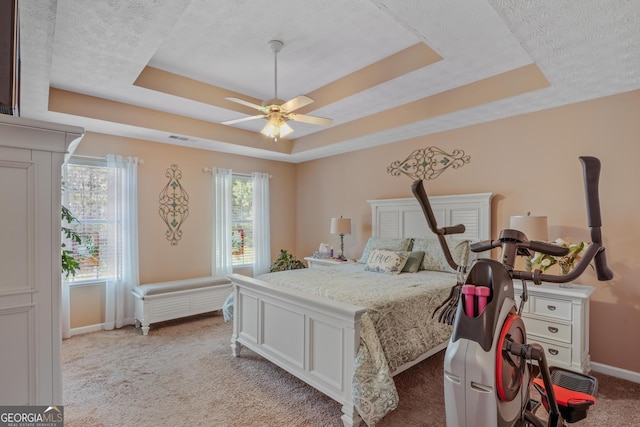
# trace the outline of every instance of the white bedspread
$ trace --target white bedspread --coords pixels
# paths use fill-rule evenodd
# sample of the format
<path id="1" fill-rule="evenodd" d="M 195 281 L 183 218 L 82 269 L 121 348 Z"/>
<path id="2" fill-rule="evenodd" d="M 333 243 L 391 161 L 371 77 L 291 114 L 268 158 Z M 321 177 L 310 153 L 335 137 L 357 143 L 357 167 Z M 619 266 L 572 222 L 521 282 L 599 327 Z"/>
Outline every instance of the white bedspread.
<path id="1" fill-rule="evenodd" d="M 356 361 L 353 382 L 354 403 L 364 421 L 371 427 L 398 404 L 398 396 L 391 374 L 399 367 L 414 360 L 429 350 L 449 339 L 452 330 L 450 326 L 444 325 L 431 318 L 433 310 L 449 295 L 450 289 L 456 282 L 455 274 L 429 271 L 393 275 L 364 271 L 364 265 L 350 263 L 327 269 L 303 269 L 262 275 L 258 279 L 332 299 L 366 307 L 367 311 L 361 318 L 361 341 Z"/>

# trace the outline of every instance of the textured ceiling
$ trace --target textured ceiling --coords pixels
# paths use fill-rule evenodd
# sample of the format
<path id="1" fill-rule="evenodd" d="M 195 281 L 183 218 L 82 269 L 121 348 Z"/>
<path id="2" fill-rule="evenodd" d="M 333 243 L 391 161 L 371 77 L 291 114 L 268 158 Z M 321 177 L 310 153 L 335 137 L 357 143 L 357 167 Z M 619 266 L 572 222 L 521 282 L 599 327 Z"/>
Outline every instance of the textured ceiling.
<path id="1" fill-rule="evenodd" d="M 640 0 L 315 0 L 309 3 L 296 0 L 265 1 L 185 0 L 92 1 L 82 0 L 21 0 L 21 116 L 80 126 L 92 131 L 292 162 L 299 162 L 502 118 L 629 91 L 640 88 Z M 257 113 L 223 99 L 229 95 L 259 103 L 274 97 L 274 58 L 266 43 L 274 38 L 286 43 L 278 58 L 278 98 L 286 100 L 305 93 L 317 101 L 300 112 L 334 119 L 330 128 L 295 122 L 290 123 L 295 132 L 286 140 L 275 142 L 258 133 L 266 121 L 259 119 L 227 127 L 220 122 Z"/>

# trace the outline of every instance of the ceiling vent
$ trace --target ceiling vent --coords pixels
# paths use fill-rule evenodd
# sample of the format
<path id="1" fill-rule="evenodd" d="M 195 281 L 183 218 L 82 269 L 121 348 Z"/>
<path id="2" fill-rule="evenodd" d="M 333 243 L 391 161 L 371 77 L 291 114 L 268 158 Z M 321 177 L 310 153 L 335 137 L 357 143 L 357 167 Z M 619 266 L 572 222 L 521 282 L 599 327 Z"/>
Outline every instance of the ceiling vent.
<path id="1" fill-rule="evenodd" d="M 18 13 L 18 0 L 2 0 L 0 3 L 0 113 L 16 116 L 19 116 L 19 36 Z"/>

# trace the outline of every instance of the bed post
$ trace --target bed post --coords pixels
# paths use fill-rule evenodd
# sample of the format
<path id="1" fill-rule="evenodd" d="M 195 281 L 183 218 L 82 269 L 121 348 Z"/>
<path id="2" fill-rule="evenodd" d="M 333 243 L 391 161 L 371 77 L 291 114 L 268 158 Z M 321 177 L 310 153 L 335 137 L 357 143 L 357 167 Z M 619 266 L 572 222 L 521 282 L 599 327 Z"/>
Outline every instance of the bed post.
<path id="1" fill-rule="evenodd" d="M 342 406 L 342 410 L 343 414 L 341 418 L 345 427 L 356 427 L 360 425 L 362 420 L 354 406 L 352 402 L 351 404 Z"/>
<path id="2" fill-rule="evenodd" d="M 242 344 L 238 342 L 238 335 L 239 327 L 238 323 L 239 321 L 238 316 L 234 315 L 233 318 L 233 329 L 231 337 L 231 345 L 232 355 L 235 357 L 239 357 L 242 348 Z M 239 294 L 239 289 L 237 285 L 233 283 L 233 297 L 234 313 L 238 310 Z"/>

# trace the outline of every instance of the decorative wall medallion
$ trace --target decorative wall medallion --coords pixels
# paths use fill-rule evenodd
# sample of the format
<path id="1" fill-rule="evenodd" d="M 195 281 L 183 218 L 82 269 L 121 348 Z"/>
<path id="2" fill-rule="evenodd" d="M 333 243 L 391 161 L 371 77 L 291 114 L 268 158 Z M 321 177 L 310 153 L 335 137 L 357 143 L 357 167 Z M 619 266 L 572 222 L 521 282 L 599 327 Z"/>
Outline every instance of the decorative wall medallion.
<path id="1" fill-rule="evenodd" d="M 422 179 L 427 180 L 435 179 L 448 168 L 456 169 L 470 162 L 470 156 L 465 154 L 462 150 L 456 149 L 450 154 L 443 151 L 436 147 L 427 147 L 427 148 L 415 150 L 403 161 L 396 161 L 388 166 L 387 172 L 395 176 L 406 175 L 414 180 Z"/>
<path id="2" fill-rule="evenodd" d="M 164 233 L 172 246 L 177 245 L 182 236 L 183 232 L 179 229 L 189 214 L 188 203 L 190 198 L 179 181 L 182 179 L 182 173 L 174 163 L 166 171 L 165 175 L 169 180 L 159 195 L 159 213 L 169 229 Z"/>

